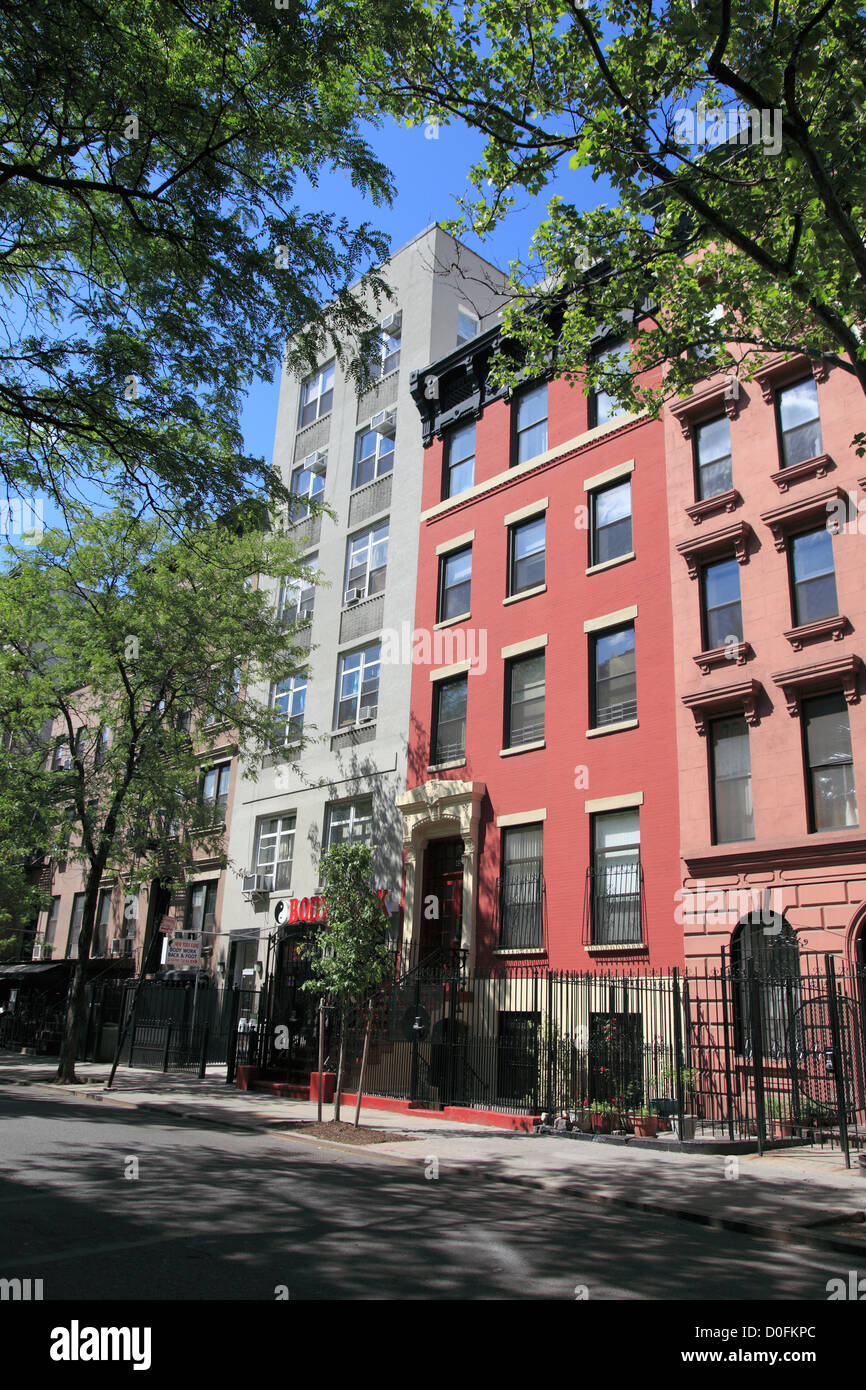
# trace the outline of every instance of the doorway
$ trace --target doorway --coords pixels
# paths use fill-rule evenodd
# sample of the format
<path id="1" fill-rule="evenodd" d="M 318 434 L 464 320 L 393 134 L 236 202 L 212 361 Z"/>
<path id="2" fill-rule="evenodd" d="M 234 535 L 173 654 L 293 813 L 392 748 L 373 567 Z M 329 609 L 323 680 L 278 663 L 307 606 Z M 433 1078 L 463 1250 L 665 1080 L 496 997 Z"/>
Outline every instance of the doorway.
<path id="1" fill-rule="evenodd" d="M 428 958 L 441 952 L 459 949 L 462 937 L 463 863 L 464 841 L 460 837 L 429 841 L 425 851 L 424 890 L 419 937 L 418 962 L 422 963 Z"/>

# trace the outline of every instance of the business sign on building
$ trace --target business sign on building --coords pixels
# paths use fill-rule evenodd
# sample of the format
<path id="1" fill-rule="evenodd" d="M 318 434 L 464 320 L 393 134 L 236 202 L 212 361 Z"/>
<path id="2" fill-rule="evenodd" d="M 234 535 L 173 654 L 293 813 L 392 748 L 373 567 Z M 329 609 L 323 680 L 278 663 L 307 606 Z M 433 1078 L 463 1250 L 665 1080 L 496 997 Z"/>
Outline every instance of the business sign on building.
<path id="1" fill-rule="evenodd" d="M 178 969 L 198 968 L 200 964 L 200 944 L 196 941 L 172 939 L 168 941 L 164 963 L 167 968 Z"/>

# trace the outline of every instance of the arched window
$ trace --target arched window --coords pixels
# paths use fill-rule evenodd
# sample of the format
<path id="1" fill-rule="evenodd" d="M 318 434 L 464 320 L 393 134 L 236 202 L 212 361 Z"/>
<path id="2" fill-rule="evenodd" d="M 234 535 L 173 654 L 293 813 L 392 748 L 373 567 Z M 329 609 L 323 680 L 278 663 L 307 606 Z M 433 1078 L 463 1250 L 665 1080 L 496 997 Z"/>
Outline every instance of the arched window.
<path id="1" fill-rule="evenodd" d="M 754 1026 L 753 1012 L 755 995 L 761 1023 L 762 1052 L 765 1058 L 785 1056 L 789 1048 L 789 1037 L 800 1001 L 800 975 L 799 946 L 796 933 L 784 917 L 772 912 L 757 911 L 737 924 L 731 939 L 730 958 L 733 1001 L 734 1042 L 737 1052 L 747 1056 L 753 1054 Z M 750 961 L 755 982 L 754 995 L 750 981 Z"/>

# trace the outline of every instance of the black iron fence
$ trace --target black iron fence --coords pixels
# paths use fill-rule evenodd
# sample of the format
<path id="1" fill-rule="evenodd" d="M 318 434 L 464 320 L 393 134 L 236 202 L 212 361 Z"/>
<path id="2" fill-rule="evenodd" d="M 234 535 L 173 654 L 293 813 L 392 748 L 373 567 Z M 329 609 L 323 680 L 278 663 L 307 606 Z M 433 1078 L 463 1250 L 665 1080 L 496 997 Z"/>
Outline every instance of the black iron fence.
<path id="1" fill-rule="evenodd" d="M 728 1140 L 756 1138 L 759 1144 L 795 1139 L 840 1143 L 846 1152 L 866 1134 L 866 979 L 863 971 L 845 971 L 831 957 L 801 957 L 796 976 L 761 978 L 750 961 L 741 971 L 724 961 L 720 967 L 699 972 L 564 973 L 527 969 L 487 974 L 470 973 L 458 967 L 416 970 L 384 987 L 377 996 L 365 1087 L 368 1094 L 402 1098 L 431 1107 L 457 1106 L 535 1115 L 568 1113 L 570 1124 L 589 1129 L 652 1132 L 673 1128 L 684 1138 Z M 347 1016 L 348 1091 L 358 1084 L 365 1012 L 361 1008 Z"/>

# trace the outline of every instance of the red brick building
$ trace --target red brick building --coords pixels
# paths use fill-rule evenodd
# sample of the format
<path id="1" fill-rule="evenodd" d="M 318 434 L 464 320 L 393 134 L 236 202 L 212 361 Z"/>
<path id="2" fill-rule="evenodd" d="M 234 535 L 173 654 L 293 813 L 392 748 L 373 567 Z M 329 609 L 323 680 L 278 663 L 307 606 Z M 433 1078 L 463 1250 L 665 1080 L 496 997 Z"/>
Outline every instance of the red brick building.
<path id="1" fill-rule="evenodd" d="M 479 336 L 413 377 L 413 393 L 422 416 L 426 449 L 420 529 L 407 792 L 400 800 L 405 830 L 404 957 L 429 961 L 458 944 L 478 970 L 511 961 L 563 969 L 668 967 L 682 962 L 682 930 L 673 916 L 679 877 L 674 668 L 663 424 L 618 413 L 604 395 L 588 400 L 578 385 L 555 379 L 529 381 L 511 396 L 487 392 L 487 367 L 496 332 Z"/>
<path id="2" fill-rule="evenodd" d="M 866 837 L 860 827 L 866 775 L 866 715 L 860 701 L 866 600 L 862 503 L 866 469 L 851 447 L 852 436 L 864 421 L 863 397 L 855 379 L 842 370 L 814 368 L 806 359 L 777 358 L 749 384 L 716 378 L 665 413 L 673 609 L 683 887 L 679 909 L 687 962 L 719 958 L 721 948 L 733 949 L 734 965 L 781 950 L 792 964 L 798 953 L 829 951 L 848 967 L 866 962 Z M 750 924 L 751 904 L 765 908 L 765 923 Z"/>

